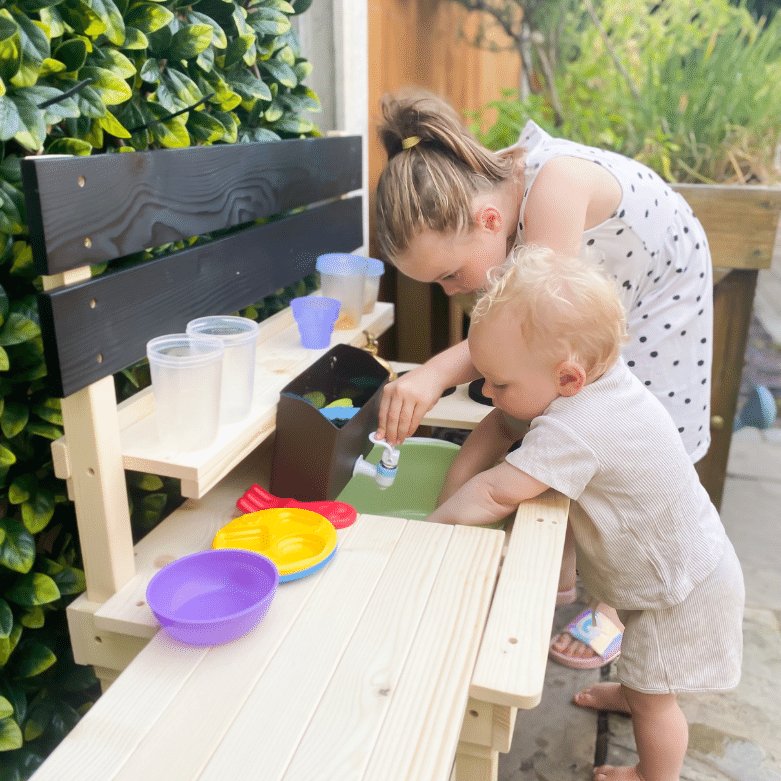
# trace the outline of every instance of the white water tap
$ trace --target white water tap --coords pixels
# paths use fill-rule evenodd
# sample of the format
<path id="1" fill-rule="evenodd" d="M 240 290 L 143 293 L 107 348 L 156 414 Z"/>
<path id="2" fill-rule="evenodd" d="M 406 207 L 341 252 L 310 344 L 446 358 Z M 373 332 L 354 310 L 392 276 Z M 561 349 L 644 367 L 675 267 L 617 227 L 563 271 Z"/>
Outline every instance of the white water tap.
<path id="1" fill-rule="evenodd" d="M 374 444 L 381 445 L 384 449 L 379 463 L 375 465 L 360 456 L 356 459 L 353 471 L 353 475 L 361 474 L 373 478 L 381 490 L 386 489 L 392 485 L 397 473 L 400 454 L 399 450 L 391 445 L 383 439 L 377 438 L 374 432 L 369 435 L 369 440 Z"/>

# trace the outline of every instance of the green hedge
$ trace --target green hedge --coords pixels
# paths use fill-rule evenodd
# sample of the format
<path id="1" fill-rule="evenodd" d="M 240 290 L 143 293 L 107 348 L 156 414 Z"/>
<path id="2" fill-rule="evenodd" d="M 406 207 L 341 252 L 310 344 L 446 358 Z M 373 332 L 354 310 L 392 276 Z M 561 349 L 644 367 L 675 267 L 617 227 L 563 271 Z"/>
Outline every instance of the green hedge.
<path id="1" fill-rule="evenodd" d="M 73 506 L 67 499 L 64 484 L 53 476 L 49 443 L 61 435 L 62 411 L 47 382 L 35 296 L 40 284 L 32 265 L 20 179 L 20 157 L 33 153 L 88 155 L 191 145 L 272 140 L 318 134 L 305 112 L 319 109 L 318 98 L 304 83 L 312 67 L 303 57 L 289 17 L 306 10 L 313 0 L 201 0 L 192 4 L 176 0 L 21 0 L 0 3 L 0 777 L 5 781 L 27 778 L 74 724 L 99 693 L 91 669 L 75 665 L 70 654 L 64 611 L 66 604 L 84 589 Z M 152 475 L 129 475 L 134 527 L 138 535 L 151 528 L 178 498 L 175 483 Z M 283 306 L 289 296 L 311 287 L 307 280 L 294 290 L 282 291 L 244 312 L 259 319 Z M 116 376 L 120 398 L 149 382 L 145 367 L 141 363 Z"/>

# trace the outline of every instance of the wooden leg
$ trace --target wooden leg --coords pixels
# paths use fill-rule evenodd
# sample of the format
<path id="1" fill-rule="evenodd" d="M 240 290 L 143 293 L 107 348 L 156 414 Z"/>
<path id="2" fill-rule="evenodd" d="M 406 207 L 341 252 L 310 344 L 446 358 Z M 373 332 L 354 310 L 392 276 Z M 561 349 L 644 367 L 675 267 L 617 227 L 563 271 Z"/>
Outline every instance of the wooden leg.
<path id="1" fill-rule="evenodd" d="M 102 693 L 105 693 L 110 686 L 120 674 L 118 671 L 108 669 L 108 668 L 95 667 L 94 670 L 97 677 L 100 683 Z"/>
<path id="2" fill-rule="evenodd" d="M 455 769 L 455 781 L 496 781 L 498 774 L 498 751 L 484 746 L 460 742 L 457 749 Z"/>

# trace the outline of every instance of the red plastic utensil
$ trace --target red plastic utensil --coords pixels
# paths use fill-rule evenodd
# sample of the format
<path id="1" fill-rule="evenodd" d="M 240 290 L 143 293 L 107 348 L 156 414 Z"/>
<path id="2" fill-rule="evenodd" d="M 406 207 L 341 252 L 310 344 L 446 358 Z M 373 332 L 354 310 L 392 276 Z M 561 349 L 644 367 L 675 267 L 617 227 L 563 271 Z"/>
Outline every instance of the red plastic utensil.
<path id="1" fill-rule="evenodd" d="M 306 509 L 320 514 L 327 518 L 336 529 L 346 528 L 354 522 L 357 516 L 356 510 L 349 504 L 337 501 L 301 501 L 291 498 L 279 498 L 257 484 L 253 484 L 236 502 L 237 508 L 245 513 L 255 512 L 259 510 L 282 507 Z"/>

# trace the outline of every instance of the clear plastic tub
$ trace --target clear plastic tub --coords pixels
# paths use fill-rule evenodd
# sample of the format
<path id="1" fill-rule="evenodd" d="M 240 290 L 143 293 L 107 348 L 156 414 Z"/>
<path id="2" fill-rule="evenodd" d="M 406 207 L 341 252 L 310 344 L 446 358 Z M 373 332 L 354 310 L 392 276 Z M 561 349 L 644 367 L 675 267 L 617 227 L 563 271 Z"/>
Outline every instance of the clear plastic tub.
<path id="1" fill-rule="evenodd" d="M 220 423 L 230 423 L 238 421 L 247 415 L 251 408 L 254 386 L 256 344 L 259 324 L 249 318 L 230 316 L 207 316 L 190 321 L 185 329 L 190 336 L 212 336 L 220 339 L 224 347 L 221 393 L 220 416 Z"/>
<path id="2" fill-rule="evenodd" d="M 341 303 L 339 316 L 334 327 L 339 331 L 359 328 L 362 315 L 364 302 L 364 288 L 366 272 L 366 257 L 344 253 L 328 253 L 319 256 L 315 266 L 320 275 L 322 296 L 338 299 Z"/>
<path id="3" fill-rule="evenodd" d="M 383 261 L 373 258 L 366 258 L 367 264 L 364 292 L 363 314 L 372 314 L 377 301 L 379 292 L 380 281 L 385 269 Z"/>
<path id="4" fill-rule="evenodd" d="M 163 447 L 170 452 L 192 451 L 206 447 L 216 438 L 219 422 L 222 365 L 224 350 L 223 344 L 218 338 L 207 336 L 192 336 L 181 333 L 156 337 L 146 344 L 155 401 L 157 430 Z"/>

